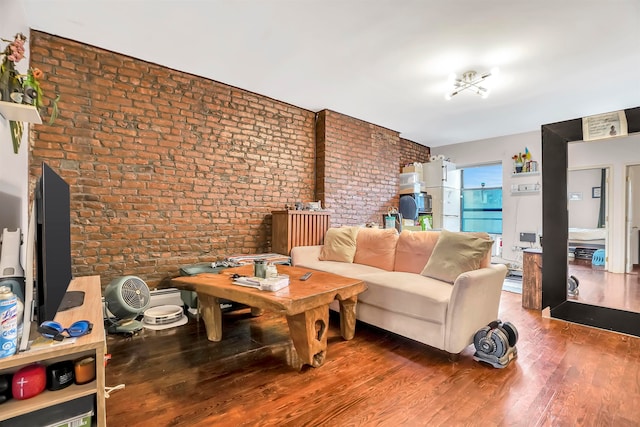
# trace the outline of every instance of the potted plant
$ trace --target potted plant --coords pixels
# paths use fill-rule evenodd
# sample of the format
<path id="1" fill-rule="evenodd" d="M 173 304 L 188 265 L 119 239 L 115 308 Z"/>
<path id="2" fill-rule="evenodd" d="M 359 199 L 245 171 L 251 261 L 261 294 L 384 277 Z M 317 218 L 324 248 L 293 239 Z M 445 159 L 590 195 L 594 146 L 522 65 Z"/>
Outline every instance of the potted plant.
<path id="1" fill-rule="evenodd" d="M 22 74 L 16 69 L 16 64 L 21 61 L 24 57 L 25 50 L 24 45 L 27 39 L 22 33 L 17 33 L 13 40 L 1 40 L 9 43 L 4 50 L 0 52 L 0 56 L 4 56 L 0 65 L 0 100 L 4 102 L 8 102 L 20 104 L 32 105 L 38 110 L 43 107 L 43 92 L 40 86 L 39 80 L 43 77 L 42 71 L 37 68 L 29 68 L 26 74 Z M 18 153 L 19 148 L 23 132 L 23 126 L 21 122 L 10 120 L 10 127 L 14 149 L 14 153 Z M 58 114 L 58 109 L 57 105 L 59 96 L 53 101 L 49 124 L 52 124 Z"/>
<path id="2" fill-rule="evenodd" d="M 518 154 L 513 156 L 512 159 L 514 160 L 515 170 L 516 173 L 521 173 L 523 168 L 523 158 L 522 153 L 518 153 Z"/>

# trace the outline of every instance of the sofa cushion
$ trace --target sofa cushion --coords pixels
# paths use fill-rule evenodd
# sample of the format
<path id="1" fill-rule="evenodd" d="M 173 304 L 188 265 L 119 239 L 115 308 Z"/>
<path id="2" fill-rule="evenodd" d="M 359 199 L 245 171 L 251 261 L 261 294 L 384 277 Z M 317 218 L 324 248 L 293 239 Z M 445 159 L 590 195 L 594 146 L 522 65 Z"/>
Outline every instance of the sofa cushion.
<path id="1" fill-rule="evenodd" d="M 358 278 L 364 281 L 367 286 L 367 290 L 357 296 L 359 303 L 367 304 L 384 309 L 389 312 L 424 320 L 434 323 L 444 325 L 446 321 L 446 315 L 453 288 L 450 284 L 414 273 L 400 272 L 379 272 L 381 273 L 359 275 Z"/>
<path id="2" fill-rule="evenodd" d="M 381 273 L 386 271 L 384 270 L 370 266 L 353 263 L 349 263 L 332 261 L 306 260 L 305 262 L 297 263 L 296 267 L 318 270 L 343 276 L 359 279 L 364 275 L 375 273 Z"/>
<path id="3" fill-rule="evenodd" d="M 442 230 L 429 260 L 421 273 L 422 275 L 450 283 L 454 283 L 455 279 L 462 273 L 480 268 L 481 263 L 491 248 L 493 242 L 487 234 L 485 238 L 476 234 L 456 232 L 450 232 L 446 230 Z"/>
<path id="4" fill-rule="evenodd" d="M 342 227 L 338 228 L 329 228 L 325 234 L 324 245 L 319 256 L 319 260 L 328 261 L 336 261 L 349 263 L 353 262 L 356 251 L 356 239 L 359 229 L 358 227 Z"/>
<path id="5" fill-rule="evenodd" d="M 393 271 L 395 259 L 396 245 L 398 238 L 398 234 L 396 228 L 390 229 L 363 228 L 358 231 L 357 239 L 356 250 L 353 262 L 356 263 L 376 267 L 389 271 Z"/>
<path id="6" fill-rule="evenodd" d="M 400 271 L 420 274 L 426 265 L 432 253 L 439 236 L 439 231 L 413 231 L 405 230 L 400 233 L 396 248 L 394 271 Z"/>

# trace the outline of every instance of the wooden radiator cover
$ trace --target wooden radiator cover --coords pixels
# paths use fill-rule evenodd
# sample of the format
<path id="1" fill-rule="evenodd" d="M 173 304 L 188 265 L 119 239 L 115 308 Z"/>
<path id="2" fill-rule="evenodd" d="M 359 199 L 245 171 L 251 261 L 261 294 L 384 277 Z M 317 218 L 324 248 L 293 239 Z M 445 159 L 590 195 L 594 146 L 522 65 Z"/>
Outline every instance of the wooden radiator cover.
<path id="1" fill-rule="evenodd" d="M 305 246 L 322 245 L 324 242 L 324 236 L 329 227 L 330 220 L 330 216 L 329 212 L 295 210 L 284 210 L 282 211 L 272 211 L 272 252 L 289 255 L 292 248 L 296 246 Z"/>

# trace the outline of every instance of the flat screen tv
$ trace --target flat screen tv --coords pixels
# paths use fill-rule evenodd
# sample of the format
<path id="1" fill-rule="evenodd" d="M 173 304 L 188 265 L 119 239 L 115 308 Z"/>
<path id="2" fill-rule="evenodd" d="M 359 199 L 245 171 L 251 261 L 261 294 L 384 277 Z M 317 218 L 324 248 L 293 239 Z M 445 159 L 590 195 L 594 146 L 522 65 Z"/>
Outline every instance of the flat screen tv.
<path id="1" fill-rule="evenodd" d="M 66 292 L 72 277 L 71 266 L 70 207 L 70 187 L 53 169 L 43 162 L 42 167 L 42 173 L 36 188 L 36 260 L 37 266 L 36 289 L 36 314 L 38 322 L 52 320 L 58 312 L 83 304 L 84 292 Z"/>

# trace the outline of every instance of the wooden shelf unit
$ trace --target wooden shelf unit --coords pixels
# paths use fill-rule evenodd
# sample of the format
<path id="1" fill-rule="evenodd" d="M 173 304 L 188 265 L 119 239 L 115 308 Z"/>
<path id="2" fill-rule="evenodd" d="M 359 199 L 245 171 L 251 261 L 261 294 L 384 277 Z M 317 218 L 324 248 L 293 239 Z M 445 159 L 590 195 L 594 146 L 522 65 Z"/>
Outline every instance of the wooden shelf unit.
<path id="1" fill-rule="evenodd" d="M 329 228 L 330 216 L 329 212 L 321 211 L 287 210 L 281 211 L 272 211 L 272 252 L 289 256 L 292 247 L 299 246 L 310 246 L 323 244 L 326 231 Z"/>
<path id="2" fill-rule="evenodd" d="M 522 307 L 529 309 L 542 310 L 542 249 L 525 249 L 523 252 L 523 268 L 522 291 Z"/>
<path id="3" fill-rule="evenodd" d="M 106 349 L 106 344 L 102 310 L 100 278 L 96 276 L 87 276 L 73 279 L 68 290 L 85 292 L 83 305 L 58 313 L 54 320 L 66 327 L 79 320 L 88 320 L 94 325 L 90 334 L 77 338 L 75 342 L 70 344 L 61 344 L 46 348 L 40 348 L 26 351 L 0 360 L 0 374 L 12 373 L 24 366 L 38 362 L 46 365 L 65 360 L 74 360 L 89 356 L 94 357 L 96 362 L 96 377 L 94 381 L 81 385 L 73 384 L 64 389 L 56 391 L 50 391 L 46 390 L 37 396 L 24 400 L 12 399 L 0 405 L 0 424 L 5 420 L 41 409 L 50 407 L 85 396 L 95 395 L 94 420 L 97 420 L 97 426 L 106 426 L 105 389 L 105 370 L 104 366 Z M 37 325 L 33 324 L 31 329 L 33 338 L 37 337 Z"/>

